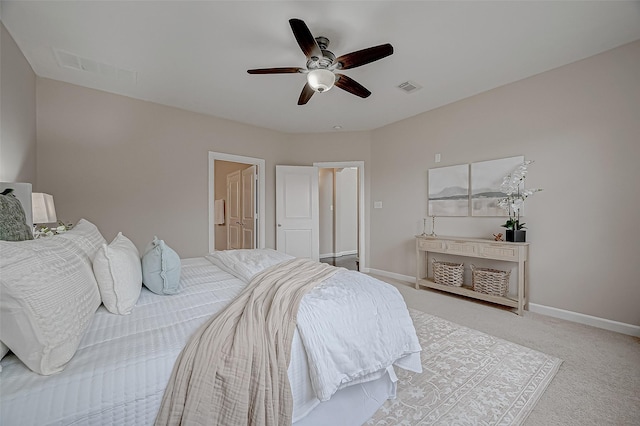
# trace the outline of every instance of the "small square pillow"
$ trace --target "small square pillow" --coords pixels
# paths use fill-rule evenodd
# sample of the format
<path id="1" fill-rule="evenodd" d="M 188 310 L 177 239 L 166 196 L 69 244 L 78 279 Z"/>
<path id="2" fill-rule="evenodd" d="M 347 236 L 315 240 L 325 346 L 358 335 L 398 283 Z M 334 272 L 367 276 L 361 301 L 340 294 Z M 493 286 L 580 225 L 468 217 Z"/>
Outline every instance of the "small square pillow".
<path id="1" fill-rule="evenodd" d="M 109 245 L 104 244 L 98 250 L 93 260 L 93 269 L 98 285 L 103 303 L 109 312 L 116 314 L 125 315 L 131 312 L 140 295 L 142 284 L 142 273 L 140 255 L 135 245 L 120 232 Z"/>
<path id="2" fill-rule="evenodd" d="M 157 294 L 175 294 L 179 291 L 180 273 L 181 265 L 179 255 L 162 241 L 154 237 L 153 241 L 147 246 L 142 258 L 142 265 L 143 283 L 148 289 Z"/>
<path id="3" fill-rule="evenodd" d="M 14 189 L 8 189 L 0 194 L 0 240 L 7 241 L 21 241 L 33 239 L 33 232 L 26 222 L 26 216 L 21 203 L 12 193 Z"/>

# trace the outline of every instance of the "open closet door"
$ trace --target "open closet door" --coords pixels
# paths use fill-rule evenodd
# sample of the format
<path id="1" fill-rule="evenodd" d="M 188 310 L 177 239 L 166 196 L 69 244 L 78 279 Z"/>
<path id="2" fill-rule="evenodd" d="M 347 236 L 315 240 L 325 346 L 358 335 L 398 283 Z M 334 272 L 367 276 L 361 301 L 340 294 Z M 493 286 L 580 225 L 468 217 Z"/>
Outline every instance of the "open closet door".
<path id="1" fill-rule="evenodd" d="M 319 261 L 319 209 L 318 168 L 311 166 L 286 166 L 276 165 L 276 249 L 296 257 L 307 258 Z"/>

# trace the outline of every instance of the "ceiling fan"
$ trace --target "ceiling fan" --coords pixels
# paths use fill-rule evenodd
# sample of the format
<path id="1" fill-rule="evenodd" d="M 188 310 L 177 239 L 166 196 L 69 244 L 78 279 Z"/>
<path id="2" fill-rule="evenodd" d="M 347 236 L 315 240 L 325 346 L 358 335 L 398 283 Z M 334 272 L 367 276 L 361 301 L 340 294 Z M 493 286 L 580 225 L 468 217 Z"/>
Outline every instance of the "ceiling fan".
<path id="1" fill-rule="evenodd" d="M 307 58 L 306 68 L 294 67 L 251 69 L 246 72 L 250 74 L 267 74 L 300 73 L 306 74 L 307 80 L 298 100 L 298 105 L 305 105 L 316 91 L 320 93 L 330 90 L 334 85 L 346 91 L 362 98 L 366 98 L 372 93 L 354 80 L 347 76 L 336 71 L 354 68 L 379 60 L 392 54 L 394 49 L 391 44 L 384 44 L 357 51 L 337 57 L 327 49 L 330 41 L 325 37 L 314 38 L 304 21 L 295 18 L 289 20 L 293 33 L 301 49 Z"/>

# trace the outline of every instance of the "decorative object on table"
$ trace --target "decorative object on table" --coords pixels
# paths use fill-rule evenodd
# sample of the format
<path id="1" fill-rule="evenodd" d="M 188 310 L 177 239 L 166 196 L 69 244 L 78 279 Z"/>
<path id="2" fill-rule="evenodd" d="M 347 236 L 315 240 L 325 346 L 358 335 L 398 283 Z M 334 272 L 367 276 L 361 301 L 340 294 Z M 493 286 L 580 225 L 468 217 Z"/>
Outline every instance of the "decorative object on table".
<path id="1" fill-rule="evenodd" d="M 464 267 L 464 263 L 458 263 L 438 261 L 433 259 L 432 263 L 433 269 L 433 273 L 434 283 L 449 286 L 461 287 L 463 282 Z"/>
<path id="2" fill-rule="evenodd" d="M 426 232 L 427 228 L 427 218 L 424 218 L 423 221 L 423 230 L 422 234 L 419 235 L 423 237 L 429 236 L 428 235 Z"/>
<path id="3" fill-rule="evenodd" d="M 506 242 L 526 242 L 526 236 L 525 223 L 520 224 L 517 220 L 513 221 L 510 219 L 502 226 L 506 228 Z"/>
<path id="4" fill-rule="evenodd" d="M 501 233 L 496 233 L 498 234 L 493 234 L 495 242 L 496 241 L 503 241 L 503 234 Z"/>
<path id="5" fill-rule="evenodd" d="M 498 204 L 499 200 L 507 195 L 500 189 L 503 182 L 503 177 L 524 161 L 524 156 L 518 156 L 506 158 L 472 163 L 470 167 L 471 171 L 471 216 L 506 216 L 505 212 Z"/>
<path id="6" fill-rule="evenodd" d="M 432 216 L 432 231 L 429 235 L 429 236 L 434 237 L 438 236 L 437 235 L 435 232 L 435 222 L 436 216 Z"/>
<path id="7" fill-rule="evenodd" d="M 500 190 L 506 195 L 498 201 L 498 205 L 507 211 L 509 216 L 508 220 L 502 226 L 506 228 L 506 241 L 515 242 L 525 242 L 526 238 L 525 223 L 520 223 L 520 215 L 526 199 L 533 194 L 542 190 L 541 188 L 531 189 L 523 189 L 529 163 L 530 164 L 534 162 L 531 160 L 527 160 L 518 165 L 512 172 L 504 176 Z"/>
<path id="8" fill-rule="evenodd" d="M 472 274 L 472 287 L 474 291 L 486 294 L 501 296 L 505 296 L 508 292 L 510 276 L 511 271 L 506 271 L 488 268 L 479 268 L 472 264 L 471 266 Z"/>
<path id="9" fill-rule="evenodd" d="M 469 212 L 469 164 L 459 165 L 429 169 L 428 174 L 428 216 L 468 216 Z"/>

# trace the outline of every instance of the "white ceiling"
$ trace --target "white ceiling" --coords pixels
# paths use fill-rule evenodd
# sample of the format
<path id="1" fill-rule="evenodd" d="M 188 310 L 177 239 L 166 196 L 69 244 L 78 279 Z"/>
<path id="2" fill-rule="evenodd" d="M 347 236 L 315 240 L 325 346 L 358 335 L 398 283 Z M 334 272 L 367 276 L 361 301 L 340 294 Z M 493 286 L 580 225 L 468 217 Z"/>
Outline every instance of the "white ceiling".
<path id="1" fill-rule="evenodd" d="M 80 1 L 1 1 L 1 18 L 38 76 L 67 82 L 285 132 L 331 132 L 336 125 L 344 131 L 373 129 L 509 83 L 570 63 L 640 38 L 640 2 L 584 1 L 491 2 L 483 1 L 339 1 L 198 1 Z M 343 72 L 370 90 L 373 94 L 365 100 L 336 88 L 322 94 L 315 94 L 305 107 L 295 104 L 305 82 L 304 74 L 248 75 L 246 69 L 273 67 L 304 67 L 306 60 L 291 32 L 288 20 L 296 17 L 304 20 L 314 36 L 326 35 L 336 56 L 387 42 L 394 46 L 394 54 L 377 62 Z M 136 74 L 135 81 L 60 66 L 54 53 L 56 49 Z M 395 87 L 408 80 L 424 87 L 410 95 Z"/>

